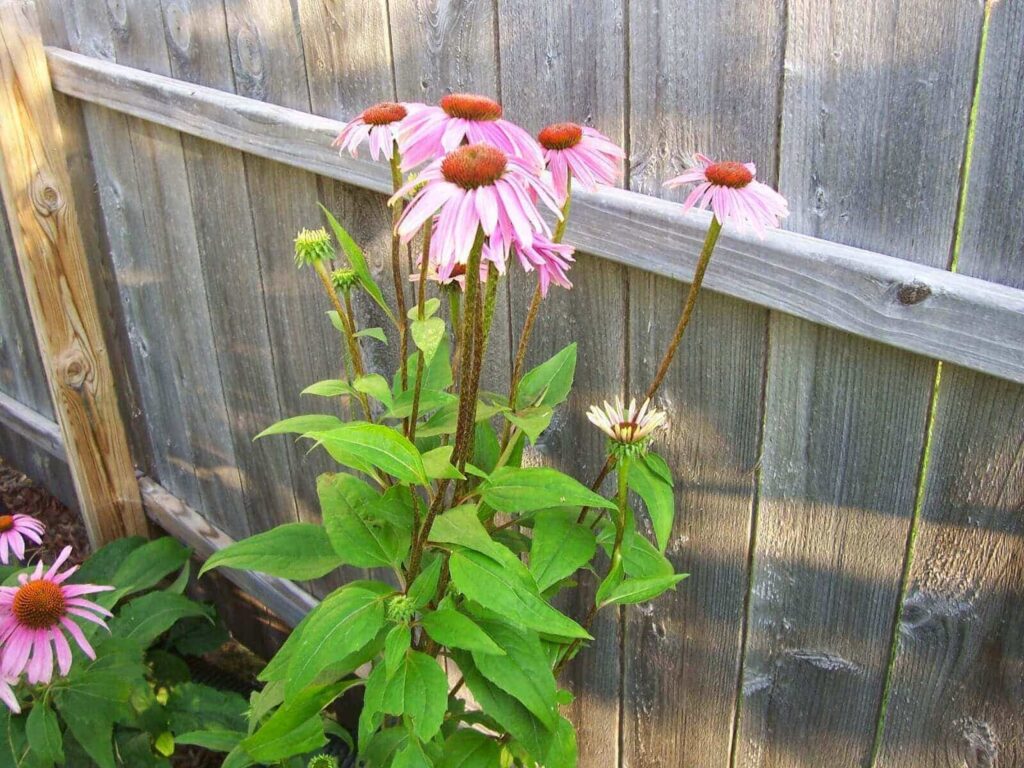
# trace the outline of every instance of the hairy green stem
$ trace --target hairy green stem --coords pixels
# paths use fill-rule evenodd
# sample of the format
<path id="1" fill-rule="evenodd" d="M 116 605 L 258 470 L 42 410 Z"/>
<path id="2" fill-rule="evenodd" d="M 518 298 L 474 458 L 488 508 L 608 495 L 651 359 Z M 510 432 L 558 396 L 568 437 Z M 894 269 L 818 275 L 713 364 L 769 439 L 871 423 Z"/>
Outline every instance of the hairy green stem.
<path id="1" fill-rule="evenodd" d="M 403 278 L 401 263 L 401 242 L 397 230 L 405 205 L 400 198 L 395 200 L 392 210 L 392 229 L 391 258 L 392 274 L 395 290 L 397 315 L 396 322 L 399 338 L 399 349 L 402 392 L 408 388 L 408 366 L 407 362 L 408 350 L 408 320 L 406 315 L 405 282 Z M 403 182 L 400 154 L 397 141 L 394 141 L 390 166 L 391 165 L 393 192 L 397 193 Z M 404 427 L 405 434 L 409 433 L 409 422 L 407 418 Z"/>
<path id="2" fill-rule="evenodd" d="M 421 256 L 418 285 L 417 316 L 419 320 L 424 319 L 426 294 L 425 287 L 430 255 L 430 244 L 432 233 L 433 221 L 431 217 L 426 223 L 424 228 L 423 245 Z M 421 349 L 417 357 L 417 364 L 412 407 L 407 433 L 409 440 L 414 442 L 416 432 L 420 401 L 424 376 L 425 357 Z"/>
<path id="3" fill-rule="evenodd" d="M 323 261 L 316 261 L 315 269 L 342 323 L 348 349 L 356 376 L 361 377 L 365 375 L 361 353 L 352 322 L 344 307 L 339 299 L 326 266 Z M 357 397 L 367 420 L 372 421 L 371 411 L 365 393 L 357 393 Z"/>

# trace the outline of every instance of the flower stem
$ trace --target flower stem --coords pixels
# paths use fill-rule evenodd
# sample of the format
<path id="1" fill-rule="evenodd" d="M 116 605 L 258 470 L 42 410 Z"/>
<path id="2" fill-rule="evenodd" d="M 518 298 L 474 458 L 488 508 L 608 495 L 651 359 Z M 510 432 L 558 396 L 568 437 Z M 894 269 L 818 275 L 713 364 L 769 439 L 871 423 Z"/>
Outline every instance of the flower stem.
<path id="1" fill-rule="evenodd" d="M 360 350 L 349 315 L 346 311 L 338 297 L 337 293 L 332 284 L 329 272 L 323 261 L 316 261 L 315 269 L 342 323 L 349 353 L 356 376 L 360 377 L 364 375 L 363 363 Z M 358 398 L 367 421 L 373 421 L 366 395 L 360 392 Z"/>
<path id="2" fill-rule="evenodd" d="M 433 221 L 431 217 L 426 223 L 423 231 L 424 235 L 419 274 L 418 291 L 417 315 L 420 320 L 424 319 L 426 294 L 425 287 L 430 253 L 430 243 L 432 232 Z M 407 433 L 408 439 L 414 442 L 424 375 L 425 357 L 421 349 L 418 354 L 412 408 Z"/>
<path id="3" fill-rule="evenodd" d="M 650 399 L 654 397 L 666 375 L 691 318 L 702 284 L 705 272 L 709 263 L 722 227 L 717 218 L 713 217 L 711 221 L 689 291 L 673 337 L 662 359 L 657 372 L 646 393 L 646 398 Z"/>
<path id="4" fill-rule="evenodd" d="M 401 387 L 404 392 L 408 386 L 408 366 L 407 362 L 408 348 L 407 334 L 408 330 L 408 320 L 406 314 L 405 283 L 402 273 L 401 260 L 401 244 L 397 229 L 405 205 L 401 199 L 396 199 L 392 211 L 392 229 L 391 262 L 396 299 L 397 318 L 397 327 L 399 335 L 399 347 L 401 378 Z M 403 179 L 400 163 L 400 152 L 396 141 L 393 146 L 391 165 L 393 190 L 396 194 L 402 185 Z M 408 434 L 410 425 L 406 420 L 404 432 Z"/>

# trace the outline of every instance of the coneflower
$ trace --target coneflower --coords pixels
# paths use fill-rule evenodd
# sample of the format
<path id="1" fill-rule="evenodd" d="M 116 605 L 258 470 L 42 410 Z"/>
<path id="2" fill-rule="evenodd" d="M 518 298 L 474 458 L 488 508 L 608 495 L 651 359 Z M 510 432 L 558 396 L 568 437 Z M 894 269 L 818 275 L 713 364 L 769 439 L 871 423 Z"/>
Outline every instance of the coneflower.
<path id="1" fill-rule="evenodd" d="M 592 190 L 600 184 L 613 185 L 621 176 L 625 152 L 605 136 L 594 129 L 569 122 L 551 124 L 541 130 L 538 136 L 559 202 L 563 204 L 567 196 L 571 179 L 576 180 L 585 189 Z"/>
<path id="2" fill-rule="evenodd" d="M 620 458 L 636 456 L 645 453 L 653 433 L 665 424 L 666 413 L 650 406 L 650 400 L 646 400 L 638 410 L 635 399 L 631 400 L 629 407 L 625 407 L 621 398 L 616 398 L 614 406 L 604 401 L 603 407 L 592 406 L 587 414 L 588 420 L 609 436 L 609 452 Z"/>
<path id="3" fill-rule="evenodd" d="M 9 561 L 9 552 L 12 552 L 19 561 L 25 558 L 25 539 L 40 545 L 44 528 L 43 524 L 38 520 L 28 515 L 20 514 L 7 514 L 5 509 L 0 504 L 0 511 L 5 513 L 0 515 L 0 562 L 6 565 Z"/>
<path id="4" fill-rule="evenodd" d="M 424 106 L 419 104 L 383 102 L 365 109 L 359 116 L 345 125 L 331 146 L 339 147 L 339 151 L 349 151 L 353 157 L 357 156 L 359 146 L 366 140 L 372 158 L 376 161 L 382 158 L 390 160 L 403 122 L 410 114 Z"/>

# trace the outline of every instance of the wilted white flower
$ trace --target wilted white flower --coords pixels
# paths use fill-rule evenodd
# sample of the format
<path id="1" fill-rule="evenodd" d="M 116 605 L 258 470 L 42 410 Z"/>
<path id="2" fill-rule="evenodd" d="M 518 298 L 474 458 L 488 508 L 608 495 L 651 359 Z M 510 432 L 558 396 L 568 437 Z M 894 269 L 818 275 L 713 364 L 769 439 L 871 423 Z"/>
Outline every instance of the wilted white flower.
<path id="1" fill-rule="evenodd" d="M 616 453 L 626 452 L 630 453 L 643 452 L 653 433 L 665 424 L 667 416 L 665 412 L 652 407 L 648 398 L 638 410 L 635 399 L 631 400 L 627 409 L 621 398 L 616 398 L 614 406 L 605 401 L 602 407 L 592 406 L 587 414 L 588 420 L 608 435 L 612 443 L 612 451 Z"/>

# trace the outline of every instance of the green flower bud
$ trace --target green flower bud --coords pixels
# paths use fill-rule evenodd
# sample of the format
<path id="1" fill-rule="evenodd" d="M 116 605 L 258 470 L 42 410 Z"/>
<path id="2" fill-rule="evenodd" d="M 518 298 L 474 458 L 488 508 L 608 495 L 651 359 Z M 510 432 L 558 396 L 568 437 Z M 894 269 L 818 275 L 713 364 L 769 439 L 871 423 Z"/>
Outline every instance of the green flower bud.
<path id="1" fill-rule="evenodd" d="M 338 763 L 335 757 L 324 754 L 318 754 L 311 758 L 308 764 L 308 768 L 338 768 Z"/>
<path id="2" fill-rule="evenodd" d="M 402 623 L 407 622 L 412 619 L 415 613 L 415 606 L 412 600 L 406 595 L 398 595 L 389 600 L 386 607 L 386 611 L 388 620 L 397 623 Z"/>
<path id="3" fill-rule="evenodd" d="M 351 269 L 338 269 L 333 272 L 331 276 L 332 283 L 336 291 L 347 292 L 359 284 L 359 278 L 355 271 Z"/>
<path id="4" fill-rule="evenodd" d="M 330 237 L 324 227 L 314 230 L 302 229 L 295 239 L 295 259 L 297 266 L 308 265 L 312 266 L 318 263 L 331 260 L 334 256 L 334 248 Z"/>

